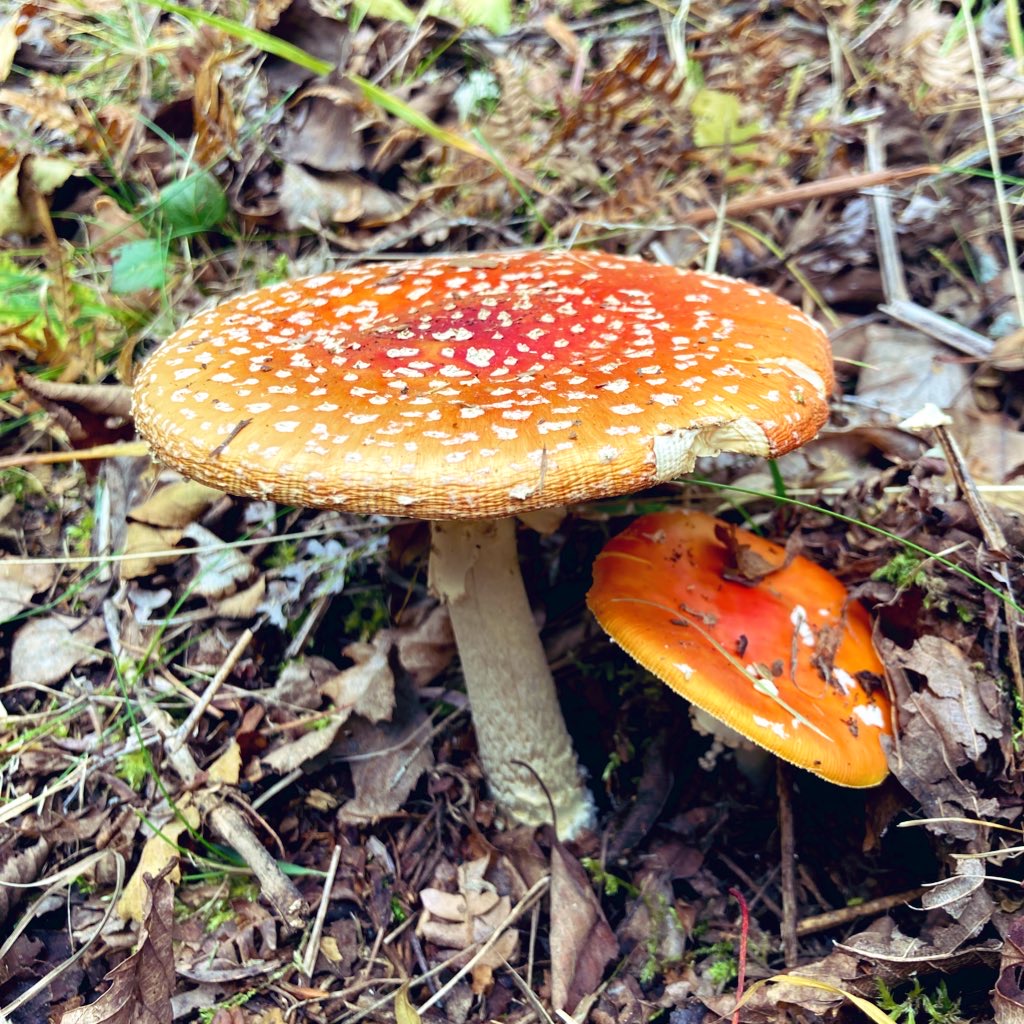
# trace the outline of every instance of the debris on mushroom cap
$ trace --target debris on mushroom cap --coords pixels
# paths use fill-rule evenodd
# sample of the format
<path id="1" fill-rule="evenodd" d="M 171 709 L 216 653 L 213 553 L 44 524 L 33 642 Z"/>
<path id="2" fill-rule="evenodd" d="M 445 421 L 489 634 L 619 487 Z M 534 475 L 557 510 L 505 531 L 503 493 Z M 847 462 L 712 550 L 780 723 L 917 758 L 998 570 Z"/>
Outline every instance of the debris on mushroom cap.
<path id="1" fill-rule="evenodd" d="M 690 470 L 696 457 L 728 450 L 774 457 L 813 437 L 824 421 L 832 378 L 829 346 L 822 329 L 788 302 L 745 282 L 594 252 L 561 251 L 432 257 L 358 267 L 267 287 L 199 315 L 165 341 L 139 372 L 134 395 L 135 423 L 161 459 L 187 475 L 222 489 L 304 505 L 429 518 L 498 516 L 640 489 Z"/>
<path id="2" fill-rule="evenodd" d="M 862 605 L 850 599 L 841 583 L 820 567 L 800 555 L 787 562 L 784 548 L 700 513 L 668 512 L 642 516 L 607 544 L 594 564 L 594 583 L 586 600 L 599 623 L 633 658 L 692 703 L 781 758 L 833 782 L 855 788 L 880 784 L 888 770 L 881 737 L 890 733 L 890 704 L 882 685 L 884 669 L 872 645 L 869 617 Z M 733 570 L 738 546 L 777 568 L 752 583 Z"/>

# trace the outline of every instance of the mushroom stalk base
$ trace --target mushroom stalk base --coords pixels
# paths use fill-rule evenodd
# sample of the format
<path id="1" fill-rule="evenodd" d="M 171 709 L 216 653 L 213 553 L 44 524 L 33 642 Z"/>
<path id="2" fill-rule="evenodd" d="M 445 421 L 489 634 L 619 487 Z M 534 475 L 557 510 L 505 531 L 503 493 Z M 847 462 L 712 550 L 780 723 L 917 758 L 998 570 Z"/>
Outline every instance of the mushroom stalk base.
<path id="1" fill-rule="evenodd" d="M 585 787 L 558 702 L 554 684 L 519 571 L 514 519 L 433 522 L 430 568 L 431 587 L 448 607 L 470 701 L 480 754 L 494 798 L 516 819 L 532 826 L 551 821 L 551 806 L 533 771 L 543 781 L 553 805 L 560 837 L 566 838 L 593 824 L 594 810 L 591 795 Z M 530 771 L 513 761 L 525 762 L 534 770 Z"/>

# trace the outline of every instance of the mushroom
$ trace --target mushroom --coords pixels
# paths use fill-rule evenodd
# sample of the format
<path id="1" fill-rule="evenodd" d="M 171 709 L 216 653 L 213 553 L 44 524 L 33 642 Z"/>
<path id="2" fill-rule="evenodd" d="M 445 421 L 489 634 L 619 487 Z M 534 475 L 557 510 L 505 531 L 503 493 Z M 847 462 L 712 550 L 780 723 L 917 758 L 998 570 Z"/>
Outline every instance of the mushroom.
<path id="1" fill-rule="evenodd" d="M 878 785 L 889 772 L 882 737 L 890 735 L 890 703 L 882 687 L 884 669 L 874 649 L 867 612 L 830 573 L 801 555 L 788 559 L 782 547 L 702 513 L 677 511 L 643 515 L 607 544 L 597 558 L 587 603 L 603 629 L 634 659 L 703 712 L 782 759 L 840 785 L 857 788 Z"/>
<path id="2" fill-rule="evenodd" d="M 361 266 L 273 285 L 204 312 L 173 334 L 141 368 L 134 391 L 135 422 L 159 458 L 192 478 L 232 492 L 309 506 L 428 519 L 432 522 L 431 582 L 450 612 L 475 723 L 479 751 L 493 795 L 515 819 L 531 824 L 550 820 L 547 789 L 563 836 L 592 823 L 593 805 L 580 773 L 520 575 L 513 517 L 522 513 L 641 489 L 690 471 L 697 457 L 727 451 L 774 457 L 812 437 L 825 420 L 832 381 L 829 343 L 818 325 L 784 300 L 747 283 L 593 251 L 454 254 Z"/>

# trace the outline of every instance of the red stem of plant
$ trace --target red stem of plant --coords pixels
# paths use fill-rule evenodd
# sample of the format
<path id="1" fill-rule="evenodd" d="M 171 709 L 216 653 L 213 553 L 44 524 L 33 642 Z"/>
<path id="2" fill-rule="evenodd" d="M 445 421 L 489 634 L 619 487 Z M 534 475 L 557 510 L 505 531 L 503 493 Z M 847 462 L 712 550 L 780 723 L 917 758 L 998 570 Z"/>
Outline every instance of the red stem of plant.
<path id="1" fill-rule="evenodd" d="M 743 894 L 737 889 L 731 888 L 727 891 L 738 902 L 741 913 L 741 926 L 738 956 L 737 977 L 736 1006 L 732 1018 L 732 1024 L 739 1024 L 739 1013 L 745 986 L 745 980 L 747 957 L 747 949 L 749 930 L 749 909 Z"/>

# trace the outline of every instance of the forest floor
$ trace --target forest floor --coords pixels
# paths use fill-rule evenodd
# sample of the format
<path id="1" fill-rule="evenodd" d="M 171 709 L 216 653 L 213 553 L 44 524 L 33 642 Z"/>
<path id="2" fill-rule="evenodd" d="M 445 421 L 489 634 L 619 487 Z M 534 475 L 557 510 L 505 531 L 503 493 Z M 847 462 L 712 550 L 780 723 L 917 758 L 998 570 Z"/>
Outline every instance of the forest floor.
<path id="1" fill-rule="evenodd" d="M 892 1019 L 901 1022 L 1024 1021 L 1022 568 L 1024 492 L 1024 282 L 1019 264 L 1024 176 L 1024 47 L 1018 5 L 846 0 L 734 3 L 445 2 L 415 13 L 398 1 L 265 0 L 180 7 L 160 0 L 12 1 L 0 25 L 0 866 L 0 1022 L 84 1024 L 563 1021 Z M 639 496 L 572 507 L 548 535 L 519 531 L 524 575 L 575 744 L 598 803 L 598 824 L 569 843 L 505 820 L 486 787 L 447 617 L 426 586 L 427 529 L 419 522 L 277 506 L 204 488 L 153 462 L 135 437 L 128 396 L 139 362 L 195 312 L 262 285 L 371 258 L 540 246 L 594 248 L 743 277 L 793 301 L 829 331 L 837 361 L 831 420 L 817 439 L 773 464 L 744 456 L 702 460 L 695 475 Z M 679 505 L 748 525 L 834 573 L 869 612 L 895 712 L 889 779 L 870 790 L 843 789 L 792 768 L 753 782 L 691 725 L 685 705 L 608 640 L 585 608 L 593 561 L 604 543 L 641 511 Z"/>

